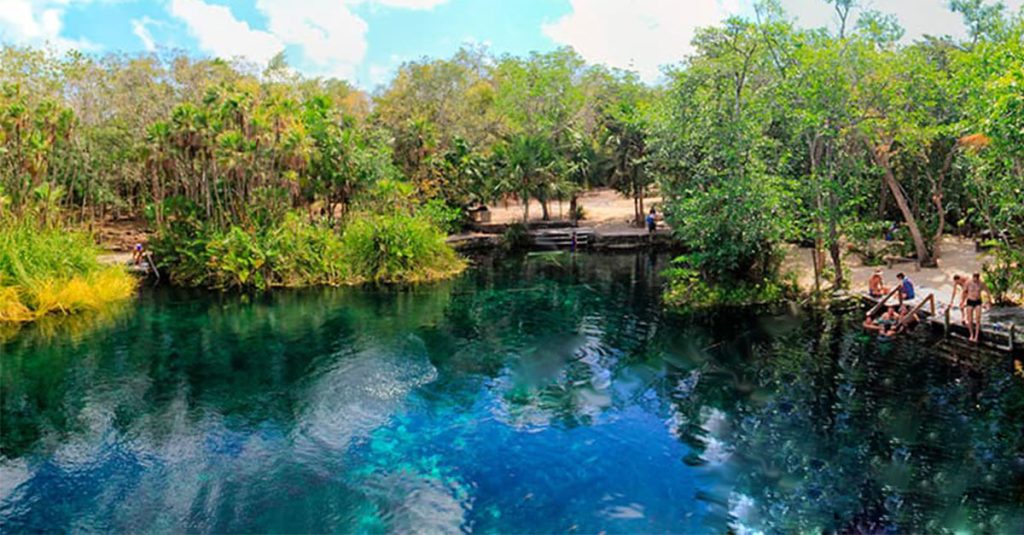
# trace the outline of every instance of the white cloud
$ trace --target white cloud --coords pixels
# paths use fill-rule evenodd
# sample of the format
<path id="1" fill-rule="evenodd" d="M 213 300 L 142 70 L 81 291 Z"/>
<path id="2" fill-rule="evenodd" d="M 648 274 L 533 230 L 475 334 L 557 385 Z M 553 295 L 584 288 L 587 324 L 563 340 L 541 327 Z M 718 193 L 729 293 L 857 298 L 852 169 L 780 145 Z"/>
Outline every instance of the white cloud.
<path id="1" fill-rule="evenodd" d="M 572 11 L 554 23 L 542 26 L 543 32 L 557 43 L 571 46 L 588 61 L 636 71 L 646 81 L 651 82 L 659 78 L 661 66 L 678 62 L 692 51 L 691 42 L 697 28 L 713 25 L 740 10 L 736 0 L 570 0 Z"/>
<path id="2" fill-rule="evenodd" d="M 133 33 L 143 44 L 145 51 L 152 52 L 156 49 L 156 45 L 152 35 L 147 26 L 155 22 L 147 17 L 143 17 L 143 19 L 132 19 L 131 24 Z"/>
<path id="3" fill-rule="evenodd" d="M 679 62 L 692 52 L 691 41 L 697 28 L 714 25 L 732 14 L 752 15 L 754 0 L 570 0 L 571 12 L 553 23 L 542 25 L 542 32 L 558 44 L 572 46 L 588 61 L 636 71 L 646 81 L 651 82 L 659 78 L 659 67 Z M 960 16 L 948 10 L 948 0 L 862 0 L 862 7 L 896 15 L 906 30 L 905 40 L 911 41 L 926 35 L 950 35 L 962 38 L 966 33 Z M 800 26 L 837 28 L 838 24 L 833 8 L 822 0 L 781 0 L 789 16 L 795 18 Z M 1024 0 L 1002 0 L 1010 12 L 1021 10 Z M 849 25 L 853 25 L 857 16 L 855 12 Z"/>
<path id="4" fill-rule="evenodd" d="M 265 63 L 285 48 L 284 43 L 273 34 L 250 27 L 248 23 L 236 19 L 229 9 L 224 6 L 207 4 L 202 0 L 172 0 L 169 6 L 170 13 L 184 21 L 188 27 L 190 32 L 196 39 L 201 50 L 225 58 L 243 57 L 261 64 Z"/>
<path id="5" fill-rule="evenodd" d="M 61 35 L 63 30 L 63 18 L 68 5 L 75 3 L 84 3 L 88 0 L 0 0 L 0 37 L 5 41 L 33 45 L 49 45 L 60 51 L 75 49 L 84 50 L 94 50 L 98 48 L 96 44 L 84 39 L 70 39 Z"/>
<path id="6" fill-rule="evenodd" d="M 307 72 L 345 78 L 352 78 L 358 65 L 362 62 L 367 50 L 366 33 L 369 27 L 364 20 L 353 13 L 343 2 L 336 0 L 307 0 L 299 3 L 292 0 L 257 0 L 256 6 L 268 20 L 268 31 L 285 43 L 300 47 Z"/>
<path id="7" fill-rule="evenodd" d="M 870 9 L 896 15 L 906 32 L 904 40 L 909 42 L 927 35 L 940 36 L 949 35 L 962 38 L 967 34 L 960 15 L 949 10 L 949 0 L 865 0 L 861 2 L 862 9 Z M 798 24 L 805 27 L 825 27 L 835 30 L 838 26 L 838 20 L 832 7 L 819 0 L 783 0 L 782 3 L 787 12 L 797 19 Z M 1001 0 L 1011 13 L 1024 6 L 1024 0 Z M 853 26 L 859 11 L 852 15 L 848 25 Z"/>
<path id="8" fill-rule="evenodd" d="M 171 0 L 169 8 L 172 15 L 184 21 L 190 32 L 197 40 L 201 49 L 208 53 L 223 57 L 241 56 L 258 63 L 264 63 L 281 51 L 287 49 L 290 61 L 300 70 L 308 74 L 353 79 L 367 52 L 367 22 L 352 10 L 362 4 L 400 9 L 429 10 L 449 0 L 255 0 L 255 7 L 267 20 L 266 30 L 254 29 L 247 23 L 236 18 L 228 7 L 210 4 L 205 0 Z M 148 48 L 146 28 L 133 25 L 136 34 Z"/>
<path id="9" fill-rule="evenodd" d="M 449 0 L 375 0 L 374 3 L 384 6 L 404 9 L 425 10 L 429 10 L 439 5 L 446 3 Z"/>

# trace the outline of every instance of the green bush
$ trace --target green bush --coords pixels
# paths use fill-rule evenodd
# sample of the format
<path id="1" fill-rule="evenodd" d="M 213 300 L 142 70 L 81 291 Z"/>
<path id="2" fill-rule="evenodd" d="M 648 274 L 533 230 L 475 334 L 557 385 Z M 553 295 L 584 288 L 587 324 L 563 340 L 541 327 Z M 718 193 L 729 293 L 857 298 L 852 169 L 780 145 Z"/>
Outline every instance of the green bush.
<path id="1" fill-rule="evenodd" d="M 789 281 L 784 283 L 768 280 L 757 283 L 745 281 L 733 281 L 729 283 L 711 281 L 701 275 L 699 271 L 685 267 L 673 267 L 664 273 L 669 282 L 664 297 L 665 304 L 680 311 L 693 311 L 710 308 L 723 307 L 741 307 L 776 304 L 797 293 L 795 282 Z"/>
<path id="2" fill-rule="evenodd" d="M 449 206 L 443 199 L 432 199 L 424 204 L 417 210 L 417 214 L 424 217 L 446 233 L 453 234 L 462 230 L 465 216 L 461 208 Z"/>
<path id="3" fill-rule="evenodd" d="M 435 224 L 421 216 L 411 216 L 401 212 L 386 215 L 358 214 L 350 221 L 345 230 L 342 245 L 349 267 L 357 278 L 369 281 L 392 283 L 401 282 L 418 282 L 443 279 L 461 271 L 466 265 L 445 241 L 445 235 Z"/>
<path id="4" fill-rule="evenodd" d="M 1024 296 L 1024 251 L 1013 249 L 999 242 L 993 250 L 994 261 L 985 264 L 983 268 L 986 284 L 996 304 L 1010 305 L 1014 304 Z"/>
<path id="5" fill-rule="evenodd" d="M 509 225 L 503 236 L 503 242 L 505 247 L 510 250 L 518 250 L 528 248 L 530 244 L 530 240 L 529 231 L 525 224 L 519 222 L 515 222 Z"/>
<path id="6" fill-rule="evenodd" d="M 286 215 L 281 223 L 262 229 L 247 229 L 234 225 L 225 230 L 220 230 L 185 219 L 172 223 L 151 242 L 155 254 L 174 282 L 189 286 L 204 286 L 223 289 L 244 288 L 296 287 L 319 285 L 340 285 L 352 282 L 352 276 L 341 251 L 341 239 L 331 228 L 310 222 L 300 214 L 294 213 Z"/>

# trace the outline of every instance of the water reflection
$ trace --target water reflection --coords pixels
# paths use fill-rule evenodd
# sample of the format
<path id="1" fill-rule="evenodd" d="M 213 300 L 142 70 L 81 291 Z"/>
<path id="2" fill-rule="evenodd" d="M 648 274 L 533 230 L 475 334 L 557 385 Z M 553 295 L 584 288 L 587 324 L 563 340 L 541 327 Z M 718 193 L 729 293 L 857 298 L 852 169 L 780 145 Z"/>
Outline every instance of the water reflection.
<path id="1" fill-rule="evenodd" d="M 562 256 L 527 259 L 490 259 L 455 282 L 409 289 L 317 290 L 244 297 L 161 290 L 147 293 L 134 311 L 79 336 L 36 337 L 30 328 L 3 346 L 0 421 L 0 529 L 153 531 L 580 532 L 973 531 L 1014 532 L 1024 528 L 1024 438 L 1019 416 L 1024 408 L 1024 388 L 1005 362 L 973 359 L 955 365 L 926 337 L 883 344 L 864 336 L 843 316 L 779 313 L 723 313 L 685 318 L 662 314 L 658 300 L 660 256 Z"/>

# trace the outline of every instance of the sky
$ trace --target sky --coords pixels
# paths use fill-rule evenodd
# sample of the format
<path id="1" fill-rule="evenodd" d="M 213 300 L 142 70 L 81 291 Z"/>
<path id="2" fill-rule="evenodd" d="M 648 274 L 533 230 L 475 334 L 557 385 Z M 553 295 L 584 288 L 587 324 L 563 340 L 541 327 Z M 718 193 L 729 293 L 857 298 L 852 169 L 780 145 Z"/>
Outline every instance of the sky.
<path id="1" fill-rule="evenodd" d="M 646 82 L 657 82 L 661 66 L 681 61 L 691 50 L 690 42 L 697 28 L 712 25 L 731 15 L 751 15 L 753 0 L 0 0 L 0 42 L 49 47 L 59 51 L 75 49 L 93 53 L 183 50 L 197 56 L 240 57 L 261 64 L 283 50 L 290 65 L 305 75 L 343 78 L 368 91 L 388 82 L 401 63 L 426 57 L 449 57 L 463 45 L 486 45 L 493 53 L 523 55 L 533 51 L 548 51 L 561 46 L 573 46 L 587 61 L 637 71 Z M 929 35 L 965 36 L 961 18 L 947 9 L 948 0 L 861 0 L 865 7 L 896 15 L 906 29 L 906 41 Z M 803 27 L 837 26 L 831 7 L 823 0 L 781 0 L 789 15 Z M 1003 0 L 1010 10 L 1020 10 L 1024 0 Z"/>

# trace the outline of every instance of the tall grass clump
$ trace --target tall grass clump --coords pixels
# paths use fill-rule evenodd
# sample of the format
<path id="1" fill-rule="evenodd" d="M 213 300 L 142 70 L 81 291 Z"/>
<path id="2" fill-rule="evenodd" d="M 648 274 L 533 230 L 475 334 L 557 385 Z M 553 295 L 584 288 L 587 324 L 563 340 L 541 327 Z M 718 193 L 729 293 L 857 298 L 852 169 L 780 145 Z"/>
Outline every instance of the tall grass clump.
<path id="1" fill-rule="evenodd" d="M 349 266 L 355 276 L 365 281 L 389 283 L 412 283 L 434 281 L 450 277 L 461 272 L 466 264 L 445 241 L 446 236 L 437 225 L 422 216 L 397 211 L 389 214 L 360 214 L 351 219 L 343 233 L 343 250 Z"/>
<path id="2" fill-rule="evenodd" d="M 33 218 L 6 218 L 0 221 L 0 322 L 19 323 L 33 321 L 49 314 L 69 314 L 90 310 L 95 311 L 130 297 L 136 288 L 136 280 L 121 267 L 101 265 L 97 259 L 99 250 L 86 233 L 64 229 L 54 225 L 37 223 Z"/>

